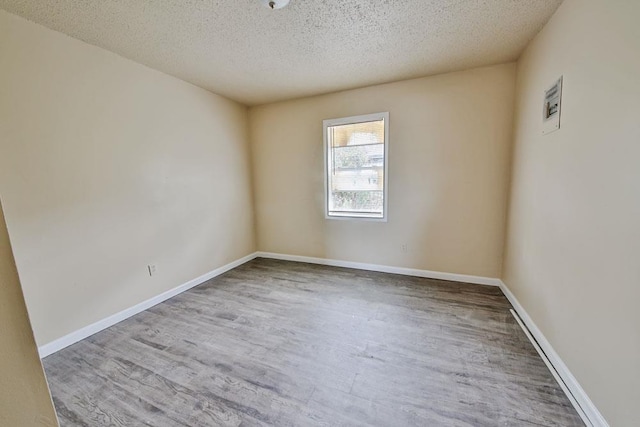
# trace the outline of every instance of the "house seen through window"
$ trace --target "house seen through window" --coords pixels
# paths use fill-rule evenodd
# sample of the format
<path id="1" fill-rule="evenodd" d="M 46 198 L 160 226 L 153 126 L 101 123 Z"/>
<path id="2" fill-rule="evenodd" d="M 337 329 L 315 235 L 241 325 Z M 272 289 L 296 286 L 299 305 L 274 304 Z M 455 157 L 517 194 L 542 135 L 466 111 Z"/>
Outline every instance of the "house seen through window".
<path id="1" fill-rule="evenodd" d="M 386 219 L 386 200 L 388 112 L 368 115 L 329 120 L 324 121 L 326 180 L 326 217 L 348 217 Z"/>

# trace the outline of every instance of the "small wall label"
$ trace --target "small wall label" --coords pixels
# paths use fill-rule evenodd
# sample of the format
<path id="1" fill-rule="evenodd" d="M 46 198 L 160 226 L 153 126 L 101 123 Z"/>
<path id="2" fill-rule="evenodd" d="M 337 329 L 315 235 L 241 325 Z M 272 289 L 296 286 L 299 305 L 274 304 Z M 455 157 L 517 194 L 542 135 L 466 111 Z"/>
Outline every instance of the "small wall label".
<path id="1" fill-rule="evenodd" d="M 557 130 L 560 128 L 561 105 L 561 101 L 563 77 L 561 76 L 550 88 L 545 91 L 543 109 L 543 124 L 542 133 L 547 134 Z"/>

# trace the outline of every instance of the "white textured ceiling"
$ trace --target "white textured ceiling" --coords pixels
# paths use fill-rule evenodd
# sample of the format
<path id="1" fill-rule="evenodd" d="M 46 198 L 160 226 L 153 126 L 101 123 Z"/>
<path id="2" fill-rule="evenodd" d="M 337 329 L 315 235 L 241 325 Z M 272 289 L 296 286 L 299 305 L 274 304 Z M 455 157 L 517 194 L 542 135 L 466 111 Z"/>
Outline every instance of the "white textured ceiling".
<path id="1" fill-rule="evenodd" d="M 1 8 L 53 29 L 195 84 L 211 91 L 250 105 L 364 86 L 514 60 L 554 12 L 563 0 L 292 0 L 287 8 L 272 11 L 263 6 L 260 0 L 0 0 Z"/>

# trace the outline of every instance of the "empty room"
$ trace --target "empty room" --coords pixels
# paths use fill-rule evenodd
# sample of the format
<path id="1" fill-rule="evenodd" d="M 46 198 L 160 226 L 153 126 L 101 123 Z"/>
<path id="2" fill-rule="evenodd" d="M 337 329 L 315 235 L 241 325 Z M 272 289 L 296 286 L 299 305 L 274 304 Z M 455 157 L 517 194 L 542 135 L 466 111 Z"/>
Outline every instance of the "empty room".
<path id="1" fill-rule="evenodd" d="M 640 65 L 640 2 L 636 0 L 0 0 L 0 426 L 541 426 L 640 427 Z"/>

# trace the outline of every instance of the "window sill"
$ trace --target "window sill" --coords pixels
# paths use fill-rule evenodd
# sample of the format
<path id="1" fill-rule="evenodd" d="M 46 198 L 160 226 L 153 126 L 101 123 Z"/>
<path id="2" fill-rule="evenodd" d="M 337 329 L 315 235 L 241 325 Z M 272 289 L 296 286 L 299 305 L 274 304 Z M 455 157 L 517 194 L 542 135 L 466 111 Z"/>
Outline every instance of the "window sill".
<path id="1" fill-rule="evenodd" d="M 325 219 L 336 220 L 359 220 L 379 222 L 387 222 L 386 216 L 380 216 L 376 214 L 347 213 L 331 213 L 329 214 L 325 214 Z"/>

